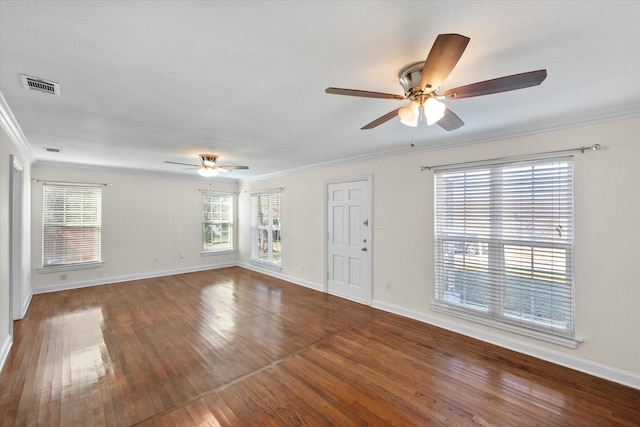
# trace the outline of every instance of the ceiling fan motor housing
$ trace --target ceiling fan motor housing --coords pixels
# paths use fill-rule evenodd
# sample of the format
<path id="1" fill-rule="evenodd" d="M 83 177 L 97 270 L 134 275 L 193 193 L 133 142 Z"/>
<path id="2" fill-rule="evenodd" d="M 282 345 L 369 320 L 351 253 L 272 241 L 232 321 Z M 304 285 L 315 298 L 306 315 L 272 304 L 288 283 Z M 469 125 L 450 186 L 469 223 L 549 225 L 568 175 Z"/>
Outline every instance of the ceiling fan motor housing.
<path id="1" fill-rule="evenodd" d="M 215 166 L 218 157 L 217 155 L 209 154 L 200 154 L 199 157 L 201 158 L 203 166 Z"/>
<path id="2" fill-rule="evenodd" d="M 423 95 L 423 91 L 419 87 L 422 72 L 424 64 L 424 61 L 423 61 L 413 63 L 402 68 L 399 73 L 399 81 L 404 90 L 405 96 L 409 99 L 415 100 L 415 98 Z"/>

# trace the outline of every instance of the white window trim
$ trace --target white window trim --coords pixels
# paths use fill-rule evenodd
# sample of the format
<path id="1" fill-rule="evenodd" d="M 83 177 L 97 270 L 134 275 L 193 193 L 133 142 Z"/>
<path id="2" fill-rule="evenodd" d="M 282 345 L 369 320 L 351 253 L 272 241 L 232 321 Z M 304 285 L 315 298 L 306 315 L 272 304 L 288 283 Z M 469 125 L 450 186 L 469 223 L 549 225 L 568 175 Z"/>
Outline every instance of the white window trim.
<path id="1" fill-rule="evenodd" d="M 253 258 L 250 260 L 250 264 L 266 269 L 272 270 L 277 272 L 281 272 L 283 270 L 282 269 L 281 265 L 277 265 L 269 262 L 268 261 L 264 261 Z"/>
<path id="2" fill-rule="evenodd" d="M 209 256 L 224 255 L 237 253 L 235 249 L 229 250 L 230 249 L 225 249 L 223 250 L 215 250 L 203 251 L 205 250 L 200 251 L 200 255 L 203 256 Z"/>
<path id="3" fill-rule="evenodd" d="M 232 210 L 230 222 L 232 231 L 231 241 L 232 249 L 227 248 L 206 250 L 204 248 L 204 242 L 201 235 L 201 245 L 200 256 L 210 256 L 232 254 L 236 253 L 237 241 L 236 219 L 237 207 L 237 199 L 236 194 L 232 192 L 212 191 L 203 191 L 202 198 L 206 194 L 213 194 L 231 196 L 232 198 L 231 206 Z M 201 201 L 201 216 L 203 206 Z M 203 223 L 201 222 L 201 228 Z"/>
<path id="4" fill-rule="evenodd" d="M 76 263 L 74 264 L 63 264 L 41 267 L 35 269 L 40 273 L 50 273 L 68 271 L 88 269 L 101 268 L 104 264 L 104 260 L 99 262 Z"/>
<path id="5" fill-rule="evenodd" d="M 455 309 L 445 304 L 434 302 L 431 305 L 432 311 L 448 315 L 495 328 L 544 341 L 570 348 L 577 349 L 583 340 L 577 337 L 571 338 L 545 333 L 537 330 L 529 329 L 522 327 L 466 313 L 460 310 Z"/>

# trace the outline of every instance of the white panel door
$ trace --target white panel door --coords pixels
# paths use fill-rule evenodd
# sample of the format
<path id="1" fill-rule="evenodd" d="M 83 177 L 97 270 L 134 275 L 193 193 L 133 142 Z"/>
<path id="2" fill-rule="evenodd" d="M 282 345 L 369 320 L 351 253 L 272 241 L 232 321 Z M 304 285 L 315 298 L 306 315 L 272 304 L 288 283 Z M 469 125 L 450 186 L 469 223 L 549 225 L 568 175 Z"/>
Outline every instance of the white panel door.
<path id="1" fill-rule="evenodd" d="M 371 243 L 369 223 L 369 181 L 354 181 L 328 185 L 327 221 L 328 239 L 327 251 L 328 271 L 328 293 L 369 304 L 371 289 L 370 276 L 370 263 Z"/>

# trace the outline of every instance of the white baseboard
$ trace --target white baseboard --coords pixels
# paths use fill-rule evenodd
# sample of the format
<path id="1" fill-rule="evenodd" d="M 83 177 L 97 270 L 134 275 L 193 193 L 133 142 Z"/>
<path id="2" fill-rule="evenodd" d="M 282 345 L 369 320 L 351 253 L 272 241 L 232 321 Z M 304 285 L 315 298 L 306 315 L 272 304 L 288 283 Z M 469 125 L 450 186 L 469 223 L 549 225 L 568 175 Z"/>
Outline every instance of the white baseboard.
<path id="1" fill-rule="evenodd" d="M 13 343 L 12 344 L 12 339 L 10 335 L 8 335 L 0 348 L 0 371 L 1 371 L 8 357 L 11 348 Z"/>
<path id="2" fill-rule="evenodd" d="M 463 325 L 445 318 L 415 311 L 380 301 L 374 300 L 372 306 L 381 310 L 400 315 L 467 336 L 559 365 L 628 386 L 633 388 L 640 389 L 640 374 L 620 369 L 558 351 L 534 345 L 510 338 L 501 334 L 496 334 L 468 325 Z"/>
<path id="3" fill-rule="evenodd" d="M 323 292 L 324 290 L 324 285 L 313 282 L 308 281 L 295 277 L 283 274 L 274 270 L 266 268 L 262 268 L 256 265 L 247 263 L 237 263 L 236 265 L 243 268 L 257 272 L 267 275 L 289 282 L 305 287 L 315 290 Z"/>
<path id="4" fill-rule="evenodd" d="M 236 262 L 231 262 L 184 268 L 127 275 L 114 277 L 102 277 L 98 279 L 92 280 L 61 284 L 40 287 L 32 290 L 32 294 L 38 294 L 61 291 L 101 285 L 125 282 L 130 281 L 188 273 L 238 266 Z"/>
<path id="5" fill-rule="evenodd" d="M 32 294 L 38 294 L 61 291 L 108 284 L 159 277 L 202 271 L 218 269 L 237 266 L 267 275 L 308 288 L 320 291 L 324 291 L 324 285 L 304 280 L 252 264 L 244 263 L 229 262 L 202 266 L 160 271 L 113 277 L 103 277 L 91 280 L 45 286 L 33 289 L 29 296 L 27 301 L 30 302 Z M 24 310 L 25 314 L 29 303 L 26 303 Z"/>
<path id="6" fill-rule="evenodd" d="M 23 303 L 22 308 L 21 315 L 20 319 L 24 318 L 30 305 L 31 300 L 34 292 L 30 291 L 26 299 Z"/>

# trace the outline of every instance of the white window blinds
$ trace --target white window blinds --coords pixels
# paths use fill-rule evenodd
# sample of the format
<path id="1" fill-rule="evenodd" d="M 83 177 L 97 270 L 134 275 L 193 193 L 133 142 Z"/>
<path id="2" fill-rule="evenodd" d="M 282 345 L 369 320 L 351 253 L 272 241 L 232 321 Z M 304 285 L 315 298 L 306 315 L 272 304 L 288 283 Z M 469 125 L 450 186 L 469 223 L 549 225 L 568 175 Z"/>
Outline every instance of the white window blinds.
<path id="1" fill-rule="evenodd" d="M 574 338 L 574 293 L 572 269 L 573 239 L 573 174 L 571 157 L 469 168 L 435 171 L 435 236 L 436 304 L 471 318 L 485 319 L 557 336 Z"/>
<path id="2" fill-rule="evenodd" d="M 92 263 L 101 262 L 101 186 L 44 183 L 43 188 L 43 267 Z"/>
<path id="3" fill-rule="evenodd" d="M 233 194 L 208 192 L 202 192 L 202 211 L 203 215 L 202 226 L 202 230 L 203 252 L 212 252 L 234 250 L 233 206 L 234 202 Z"/>

